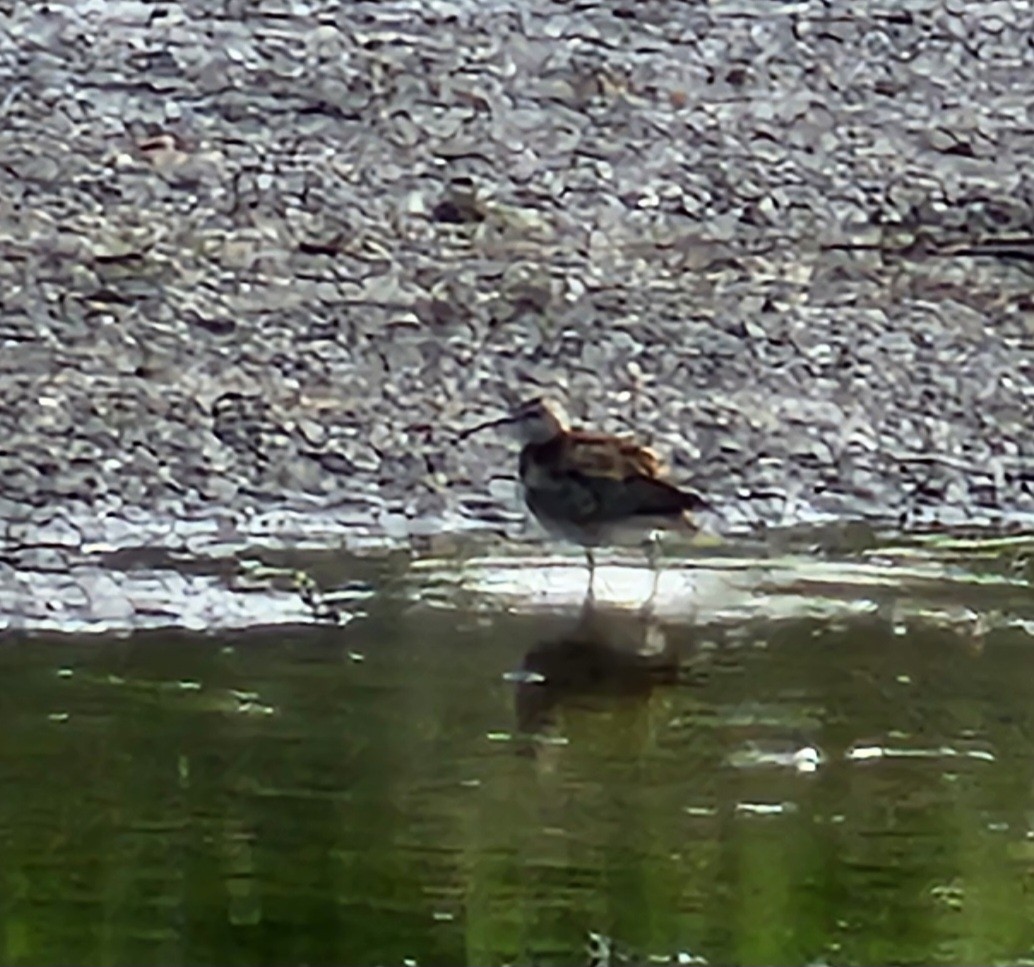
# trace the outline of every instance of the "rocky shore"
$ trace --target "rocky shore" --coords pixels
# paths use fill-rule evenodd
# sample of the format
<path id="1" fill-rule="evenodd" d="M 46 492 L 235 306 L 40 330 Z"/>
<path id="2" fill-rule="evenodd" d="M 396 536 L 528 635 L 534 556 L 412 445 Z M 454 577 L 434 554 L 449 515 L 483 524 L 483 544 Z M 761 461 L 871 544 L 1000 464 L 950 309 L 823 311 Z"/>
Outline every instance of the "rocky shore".
<path id="1" fill-rule="evenodd" d="M 212 533 L 291 532 L 301 518 L 396 538 L 514 522 L 514 452 L 488 435 L 455 449 L 454 433 L 523 394 L 561 392 L 577 419 L 611 430 L 636 429 L 670 459 L 675 476 L 711 496 L 733 528 L 855 518 L 902 523 L 1022 525 L 1032 519 L 1033 278 L 1023 271 L 1034 220 L 1034 53 L 1030 2 L 582 2 L 439 0 L 379 2 L 85 0 L 63 4 L 0 3 L 0 546 L 155 543 L 155 520 Z"/>

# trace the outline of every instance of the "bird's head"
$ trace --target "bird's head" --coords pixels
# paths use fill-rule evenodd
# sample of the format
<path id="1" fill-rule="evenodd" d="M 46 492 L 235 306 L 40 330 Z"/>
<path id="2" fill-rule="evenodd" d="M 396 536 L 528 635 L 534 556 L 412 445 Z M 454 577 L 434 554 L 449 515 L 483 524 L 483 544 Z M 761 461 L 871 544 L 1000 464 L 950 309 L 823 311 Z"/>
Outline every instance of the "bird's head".
<path id="1" fill-rule="evenodd" d="M 567 417 L 561 405 L 553 400 L 541 397 L 536 397 L 518 404 L 506 416 L 480 424 L 462 432 L 459 437 L 462 439 L 482 430 L 494 427 L 508 427 L 523 445 L 546 443 L 565 432 L 568 425 Z"/>

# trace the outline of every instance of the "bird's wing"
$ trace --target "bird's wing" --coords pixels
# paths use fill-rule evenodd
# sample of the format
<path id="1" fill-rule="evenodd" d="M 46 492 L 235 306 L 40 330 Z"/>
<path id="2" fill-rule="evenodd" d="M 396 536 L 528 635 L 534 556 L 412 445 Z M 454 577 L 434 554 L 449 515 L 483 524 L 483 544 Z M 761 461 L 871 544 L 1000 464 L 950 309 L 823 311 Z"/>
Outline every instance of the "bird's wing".
<path id="1" fill-rule="evenodd" d="M 665 480 L 663 464 L 654 452 L 630 439 L 578 433 L 569 438 L 562 465 L 567 476 L 577 481 L 583 493 L 582 503 L 587 512 L 593 503 L 592 515 L 600 519 L 617 520 L 640 515 L 675 516 L 689 510 L 708 506 L 707 502 L 694 492 L 682 490 Z"/>
<path id="2" fill-rule="evenodd" d="M 602 517 L 617 520 L 638 516 L 659 517 L 680 517 L 688 511 L 705 505 L 702 499 L 692 492 L 682 490 L 667 481 L 639 476 L 620 481 L 605 480 L 606 488 L 596 489 Z"/>
<path id="3" fill-rule="evenodd" d="M 625 480 L 631 477 L 661 478 L 665 471 L 657 455 L 650 449 L 640 445 L 630 438 L 619 438 L 576 431 L 569 436 L 563 459 L 564 469 L 591 477 L 599 477 L 617 480 Z"/>

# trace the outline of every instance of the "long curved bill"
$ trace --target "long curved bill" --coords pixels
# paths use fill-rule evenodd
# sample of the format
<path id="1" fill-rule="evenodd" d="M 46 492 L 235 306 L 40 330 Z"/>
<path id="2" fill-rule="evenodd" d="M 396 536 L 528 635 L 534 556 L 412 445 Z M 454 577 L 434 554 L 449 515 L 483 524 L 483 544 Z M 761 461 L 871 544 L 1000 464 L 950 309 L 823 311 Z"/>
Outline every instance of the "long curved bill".
<path id="1" fill-rule="evenodd" d="M 484 430 L 509 424 L 515 422 L 516 418 L 510 414 L 505 416 L 485 422 L 464 430 L 457 434 L 457 439 L 461 440 Z"/>

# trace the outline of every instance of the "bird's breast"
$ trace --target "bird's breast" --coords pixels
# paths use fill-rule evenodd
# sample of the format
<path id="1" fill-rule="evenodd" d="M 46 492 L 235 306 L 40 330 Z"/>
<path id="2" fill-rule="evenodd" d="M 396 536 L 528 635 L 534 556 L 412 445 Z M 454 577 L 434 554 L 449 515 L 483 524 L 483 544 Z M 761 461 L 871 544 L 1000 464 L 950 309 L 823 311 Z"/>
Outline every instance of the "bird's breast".
<path id="1" fill-rule="evenodd" d="M 527 490 L 551 489 L 557 486 L 555 469 L 530 459 L 522 463 L 520 476 L 523 487 Z"/>

